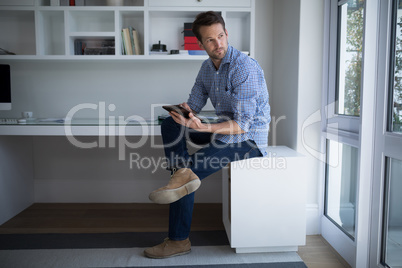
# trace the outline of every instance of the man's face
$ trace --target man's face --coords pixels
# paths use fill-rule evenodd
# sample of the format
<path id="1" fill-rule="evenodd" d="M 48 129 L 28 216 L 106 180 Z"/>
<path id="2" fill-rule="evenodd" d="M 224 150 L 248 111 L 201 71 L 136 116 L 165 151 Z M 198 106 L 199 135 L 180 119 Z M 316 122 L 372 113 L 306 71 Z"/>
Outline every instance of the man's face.
<path id="1" fill-rule="evenodd" d="M 228 38 L 227 31 L 223 29 L 223 27 L 220 23 L 216 23 L 209 26 L 204 26 L 200 27 L 200 33 L 202 37 L 202 43 L 198 40 L 200 47 L 204 48 L 207 53 L 212 60 L 217 60 L 219 61 L 223 59 L 226 54 L 228 47 Z"/>

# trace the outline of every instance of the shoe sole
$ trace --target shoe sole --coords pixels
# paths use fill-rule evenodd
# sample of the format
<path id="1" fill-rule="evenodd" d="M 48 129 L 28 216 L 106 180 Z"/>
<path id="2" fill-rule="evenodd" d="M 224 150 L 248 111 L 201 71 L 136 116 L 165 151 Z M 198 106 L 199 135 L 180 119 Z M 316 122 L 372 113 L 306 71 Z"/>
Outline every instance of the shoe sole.
<path id="1" fill-rule="evenodd" d="M 201 183 L 200 179 L 196 179 L 189 182 L 178 188 L 174 189 L 168 189 L 155 192 L 153 192 L 149 195 L 149 199 L 155 203 L 162 204 L 169 204 L 174 202 L 180 199 L 185 196 L 194 192 L 199 188 Z"/>
<path id="2" fill-rule="evenodd" d="M 187 254 L 191 252 L 191 248 L 190 250 L 182 252 L 176 253 L 171 255 L 165 256 L 160 256 L 149 254 L 144 251 L 144 255 L 149 258 L 156 259 L 163 259 L 172 257 L 179 256 Z"/>

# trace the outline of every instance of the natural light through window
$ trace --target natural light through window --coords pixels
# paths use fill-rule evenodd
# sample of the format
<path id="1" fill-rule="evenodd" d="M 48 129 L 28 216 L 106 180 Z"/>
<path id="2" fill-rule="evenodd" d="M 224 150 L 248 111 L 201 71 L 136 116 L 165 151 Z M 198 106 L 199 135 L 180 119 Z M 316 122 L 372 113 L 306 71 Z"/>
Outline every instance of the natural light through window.
<path id="1" fill-rule="evenodd" d="M 339 6 L 338 13 L 339 18 L 338 23 L 338 64 L 337 71 L 338 75 L 337 82 L 337 114 L 355 116 L 360 116 L 360 104 L 361 82 L 362 61 L 363 43 L 363 28 L 364 0 L 350 0 Z"/>
<path id="2" fill-rule="evenodd" d="M 399 193 L 402 188 L 402 180 L 401 176 L 402 172 L 402 161 L 391 159 L 388 159 L 386 184 L 385 203 L 385 217 L 383 233 L 383 254 L 382 258 L 384 263 L 386 263 L 387 267 L 402 267 L 402 195 Z"/>
<path id="3" fill-rule="evenodd" d="M 396 21 L 394 21 L 394 40 L 393 70 L 393 94 L 391 94 L 392 98 L 392 131 L 397 132 L 402 132 L 402 26 L 402 1 L 398 1 L 396 11 Z"/>
<path id="4" fill-rule="evenodd" d="M 326 198 L 325 215 L 335 223 L 346 233 L 354 239 L 355 233 L 356 198 L 356 192 L 358 164 L 358 152 L 357 148 L 328 139 L 327 157 L 326 192 Z"/>

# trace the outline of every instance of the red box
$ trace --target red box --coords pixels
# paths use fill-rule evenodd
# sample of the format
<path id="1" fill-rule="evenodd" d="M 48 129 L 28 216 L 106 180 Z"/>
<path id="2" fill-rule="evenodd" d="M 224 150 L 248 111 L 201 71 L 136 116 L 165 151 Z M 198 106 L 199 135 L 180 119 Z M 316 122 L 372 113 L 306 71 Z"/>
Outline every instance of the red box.
<path id="1" fill-rule="evenodd" d="M 184 39 L 185 44 L 197 44 L 197 40 L 198 41 L 196 37 L 194 36 L 185 36 Z"/>
<path id="2" fill-rule="evenodd" d="M 187 50 L 202 50 L 199 46 L 198 44 L 191 44 L 185 43 L 184 45 L 184 49 Z"/>

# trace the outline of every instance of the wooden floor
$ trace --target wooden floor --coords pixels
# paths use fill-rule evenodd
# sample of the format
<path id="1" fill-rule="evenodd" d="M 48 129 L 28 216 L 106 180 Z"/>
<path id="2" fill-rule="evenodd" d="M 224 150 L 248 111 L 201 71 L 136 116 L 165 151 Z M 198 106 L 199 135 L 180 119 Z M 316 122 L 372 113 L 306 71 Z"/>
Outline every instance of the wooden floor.
<path id="1" fill-rule="evenodd" d="M 168 221 L 168 205 L 142 204 L 35 204 L 30 207 L 12 219 L 0 226 L 0 234 L 25 233 L 94 233 L 127 232 L 167 231 Z M 306 237 L 306 245 L 299 247 L 298 253 L 309 268 L 339 268 L 350 267 L 331 247 L 321 236 L 316 235 Z M 221 204 L 195 204 L 192 226 L 192 230 L 223 230 L 222 217 L 222 208 Z"/>

